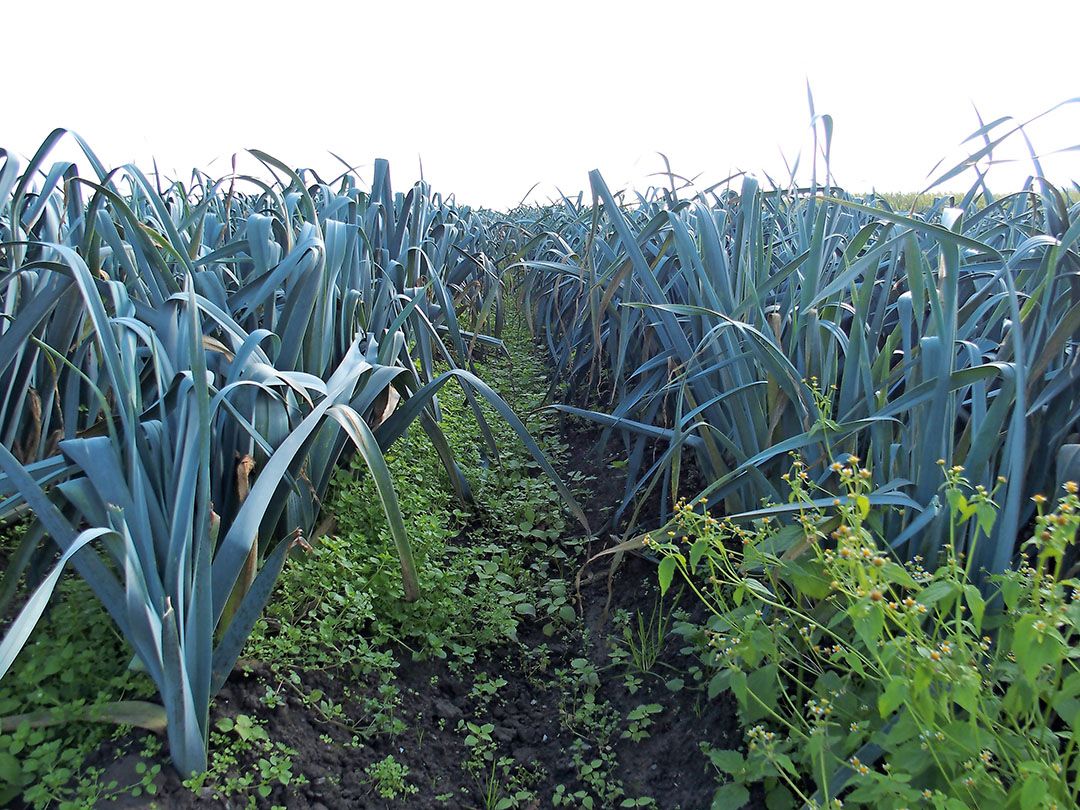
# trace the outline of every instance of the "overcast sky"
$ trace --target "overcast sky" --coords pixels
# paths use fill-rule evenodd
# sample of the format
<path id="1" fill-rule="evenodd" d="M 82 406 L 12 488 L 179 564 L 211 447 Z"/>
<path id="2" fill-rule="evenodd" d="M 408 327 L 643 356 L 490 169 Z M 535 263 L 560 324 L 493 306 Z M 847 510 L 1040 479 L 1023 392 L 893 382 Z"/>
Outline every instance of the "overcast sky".
<path id="1" fill-rule="evenodd" d="M 783 157 L 809 156 L 808 79 L 818 111 L 834 117 L 833 170 L 839 183 L 852 190 L 920 190 L 941 157 L 960 156 L 959 143 L 978 127 L 973 104 L 987 121 L 1009 114 L 1021 121 L 1080 93 L 1074 39 L 1080 27 L 1080 2 L 916 0 L 901 2 L 612 2 L 547 0 L 527 2 L 269 2 L 8 0 L 4 5 L 5 103 L 0 120 L 0 146 L 28 156 L 54 126 L 75 129 L 111 165 L 132 161 L 182 175 L 194 165 L 224 175 L 231 153 L 255 146 L 291 164 L 338 172 L 331 150 L 369 173 L 374 157 L 388 157 L 399 188 L 423 171 L 436 189 L 470 203 L 501 207 L 517 202 L 535 182 L 539 198 L 587 187 L 587 170 L 599 167 L 611 185 L 646 184 L 666 152 L 675 171 L 714 182 L 741 168 L 786 179 Z M 1073 104 L 1031 126 L 1030 138 L 1041 154 L 1080 144 L 1080 104 Z M 1080 150 L 1047 158 L 1044 168 L 1055 182 L 1080 179 Z M 994 167 L 995 186 L 1009 188 L 1032 172 L 1029 160 Z M 1020 139 L 1000 157 L 1023 158 L 1027 151 Z"/>

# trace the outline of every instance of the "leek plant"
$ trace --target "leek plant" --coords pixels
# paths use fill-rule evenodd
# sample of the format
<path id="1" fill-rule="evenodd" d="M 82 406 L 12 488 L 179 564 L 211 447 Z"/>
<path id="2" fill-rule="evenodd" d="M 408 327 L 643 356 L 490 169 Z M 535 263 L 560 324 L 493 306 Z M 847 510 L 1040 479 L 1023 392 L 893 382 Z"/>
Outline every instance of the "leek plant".
<path id="1" fill-rule="evenodd" d="M 611 191 L 598 171 L 590 174 L 592 205 L 568 196 L 543 209 L 525 209 L 492 225 L 492 239 L 514 271 L 523 305 L 571 396 L 554 407 L 603 425 L 605 442 L 618 435 L 627 453 L 626 493 L 616 517 L 637 516 L 646 493 L 660 489 L 661 513 L 647 519 L 664 522 L 691 462 L 705 482 L 699 495 L 737 520 L 784 513 L 784 507 L 758 508 L 784 501 L 780 477 L 790 452 L 809 459 L 808 476 L 827 479 L 825 444 L 861 459 L 872 476 L 871 502 L 903 506 L 886 512 L 885 536 L 903 557 L 937 555 L 948 532 L 938 495 L 940 461 L 963 466 L 970 481 L 992 491 L 1002 479 L 1002 511 L 992 538 L 968 550 L 979 568 L 1001 572 L 1012 560 L 1018 530 L 1035 515 L 1028 495 L 1053 489 L 1056 455 L 1075 442 L 1080 408 L 1080 283 L 1080 206 L 1045 180 L 1034 152 L 1035 176 L 1018 192 L 996 198 L 985 185 L 985 164 L 1003 139 L 1023 130 L 1004 119 L 984 125 L 971 137 L 981 146 L 969 159 L 936 177 L 936 186 L 975 166 L 979 179 L 960 200 L 939 201 L 920 213 L 896 213 L 882 197 L 856 198 L 833 186 L 826 161 L 823 183 L 766 187 L 744 175 L 687 198 L 680 197 L 676 181 L 628 200 Z M 832 122 L 821 116 L 814 129 L 823 133 L 814 153 L 829 154 Z"/>
<path id="2" fill-rule="evenodd" d="M 351 170 L 329 182 L 252 149 L 266 173 L 212 179 L 196 172 L 189 183 L 153 181 L 133 165 L 108 172 L 89 147 L 73 134 L 94 174 L 86 178 L 72 162 L 45 163 L 64 131 L 56 130 L 23 169 L 15 156 L 3 152 L 0 185 L 0 517 L 32 514 L 34 522 L 11 559 L 0 593 L 0 606 L 8 605 L 24 575 L 36 588 L 0 646 L 0 676 L 28 636 L 68 560 L 104 605 L 157 688 L 162 702 L 145 724 L 166 722 L 172 759 L 184 775 L 205 770 L 210 701 L 228 676 L 290 553 L 314 528 L 333 473 L 351 452 L 360 454 L 372 476 L 400 558 L 404 598 L 420 598 L 415 567 L 383 452 L 414 423 L 430 437 L 460 498 L 469 498 L 468 485 L 440 430 L 437 392 L 452 379 L 463 388 L 495 458 L 498 452 L 483 420 L 481 399 L 509 422 L 581 520 L 584 516 L 517 416 L 496 393 L 465 368 L 478 345 L 499 350 L 499 339 L 481 332 L 502 322 L 501 282 L 482 250 L 484 222 L 471 211 L 440 200 L 421 182 L 402 195 L 392 193 L 388 165 L 377 160 L 370 191 L 362 191 Z M 63 557 L 50 575 L 40 576 L 60 548 Z"/>

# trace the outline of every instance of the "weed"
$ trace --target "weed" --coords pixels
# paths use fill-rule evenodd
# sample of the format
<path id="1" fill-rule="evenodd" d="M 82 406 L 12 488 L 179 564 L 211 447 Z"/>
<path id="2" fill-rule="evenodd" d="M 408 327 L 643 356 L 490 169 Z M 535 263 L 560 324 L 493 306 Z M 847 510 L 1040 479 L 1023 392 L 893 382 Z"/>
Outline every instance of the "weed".
<path id="1" fill-rule="evenodd" d="M 144 699 L 154 694 L 151 680 L 127 667 L 133 653 L 120 639 L 108 617 L 82 581 L 71 577 L 61 583 L 49 613 L 16 659 L 8 676 L 0 684 L 0 715 L 45 712 L 75 720 L 93 708 L 120 699 Z M 100 782 L 101 769 L 87 769 L 86 758 L 122 729 L 104 724 L 69 724 L 35 728 L 26 723 L 0 735 L 0 804 L 6 804 L 20 795 L 31 808 L 90 806 L 97 801 L 126 794 L 143 795 L 151 791 L 142 778 L 133 785 Z"/>
<path id="2" fill-rule="evenodd" d="M 631 740 L 633 742 L 639 742 L 649 736 L 649 729 L 652 725 L 654 716 L 660 714 L 664 709 L 658 704 L 641 704 L 630 711 L 627 715 L 628 728 L 622 732 L 622 738 Z"/>
<path id="3" fill-rule="evenodd" d="M 670 612 L 665 613 L 662 596 L 655 601 L 647 619 L 643 612 L 637 612 L 632 619 L 625 619 L 621 636 L 621 645 L 625 651 L 625 662 L 638 674 L 647 675 L 652 673 L 658 662 L 665 646 L 670 626 Z"/>
<path id="4" fill-rule="evenodd" d="M 382 798 L 391 800 L 402 799 L 420 792 L 418 787 L 405 781 L 410 771 L 408 767 L 396 761 L 393 755 L 387 755 L 385 758 L 368 766 L 365 770 L 376 793 Z"/>
<path id="5" fill-rule="evenodd" d="M 500 677 L 490 678 L 488 674 L 484 672 L 479 672 L 476 676 L 469 694 L 470 698 L 481 707 L 486 707 L 497 694 L 500 689 L 506 686 L 508 682 L 504 679 Z"/>
<path id="6" fill-rule="evenodd" d="M 748 529 L 679 505 L 680 531 L 695 540 L 680 548 L 673 543 L 656 544 L 666 568 L 692 581 L 712 616 L 701 632 L 701 661 L 714 672 L 707 686 L 710 697 L 730 690 L 746 726 L 747 752 L 705 750 L 724 783 L 718 795 L 721 806 L 736 806 L 750 783 L 762 782 L 773 804 L 800 802 L 821 806 L 842 797 L 846 806 L 898 807 L 927 801 L 935 806 L 1074 807 L 1078 797 L 1074 776 L 1080 763 L 1072 733 L 1080 675 L 1072 652 L 1080 638 L 1080 618 L 1072 598 L 1078 581 L 1061 578 L 1064 557 L 1080 526 L 1080 500 L 1072 483 L 1052 510 L 1038 497 L 1034 537 L 1023 546 L 1027 558 L 1018 569 L 988 579 L 980 589 L 967 558 L 950 544 L 935 565 L 896 563 L 874 528 L 884 525 L 888 507 L 875 508 L 867 496 L 870 476 L 850 457 L 833 465 L 843 499 L 821 501 L 800 483 L 793 484 L 794 524 L 781 528 L 764 521 Z M 945 518 L 957 527 L 971 520 L 969 537 L 988 537 L 997 515 L 992 491 L 967 483 L 960 467 L 945 469 Z M 802 481 L 806 463 L 796 458 L 789 480 Z"/>
<path id="7" fill-rule="evenodd" d="M 212 752 L 208 770 L 183 781 L 185 786 L 195 793 L 208 795 L 215 799 L 242 800 L 247 808 L 255 808 L 260 801 L 265 801 L 277 787 L 287 788 L 293 785 L 304 784 L 308 781 L 302 774 L 294 774 L 292 758 L 297 752 L 280 742 L 271 740 L 261 721 L 244 714 L 220 718 L 210 736 Z"/>

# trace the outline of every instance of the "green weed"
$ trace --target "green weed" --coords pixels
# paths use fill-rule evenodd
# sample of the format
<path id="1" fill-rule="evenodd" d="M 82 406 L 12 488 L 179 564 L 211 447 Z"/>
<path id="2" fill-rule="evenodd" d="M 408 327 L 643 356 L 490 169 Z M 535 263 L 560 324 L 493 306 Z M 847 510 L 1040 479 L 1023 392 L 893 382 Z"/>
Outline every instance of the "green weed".
<path id="1" fill-rule="evenodd" d="M 803 461 L 795 458 L 791 472 L 793 521 L 785 527 L 765 518 L 748 527 L 715 518 L 684 503 L 678 507 L 678 533 L 684 542 L 649 542 L 663 557 L 660 568 L 662 587 L 678 572 L 712 614 L 705 627 L 679 629 L 689 638 L 697 634 L 709 697 L 731 692 L 746 728 L 746 752 L 703 749 L 724 781 L 713 807 L 736 807 L 748 798 L 746 785 L 763 782 L 772 807 L 798 802 L 820 807 L 842 800 L 845 806 L 898 808 L 926 803 L 938 807 L 1073 807 L 1079 798 L 1075 736 L 1080 677 L 1074 651 L 1080 638 L 1080 616 L 1073 596 L 1080 581 L 1063 577 L 1063 560 L 1080 527 L 1080 501 L 1071 482 L 1052 511 L 1046 498 L 1038 497 L 1034 536 L 1024 546 L 1024 562 L 1018 569 L 984 579 L 972 568 L 970 555 L 951 543 L 933 564 L 896 562 L 878 531 L 888 506 L 874 506 L 868 498 L 870 474 L 850 455 L 831 464 L 837 498 L 821 500 Z M 976 542 L 990 534 L 997 514 L 992 491 L 968 484 L 960 467 L 945 468 L 942 496 L 956 538 L 966 522 Z"/>

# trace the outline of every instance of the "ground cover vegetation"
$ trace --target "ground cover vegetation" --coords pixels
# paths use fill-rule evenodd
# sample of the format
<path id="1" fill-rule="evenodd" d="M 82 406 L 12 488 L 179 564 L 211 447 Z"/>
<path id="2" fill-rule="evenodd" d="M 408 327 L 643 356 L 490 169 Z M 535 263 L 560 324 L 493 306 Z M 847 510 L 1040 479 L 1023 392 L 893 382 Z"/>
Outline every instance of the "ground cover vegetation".
<path id="1" fill-rule="evenodd" d="M 420 184 L 395 195 L 385 162 L 376 162 L 370 186 L 349 169 L 329 180 L 254 150 L 264 173 L 166 183 L 131 166 L 109 171 L 76 136 L 57 130 L 26 165 L 5 152 L 0 170 L 0 437 L 0 511 L 5 519 L 0 663 L 0 770 L 5 800 L 28 806 L 160 806 L 775 807 L 1073 807 L 1080 796 L 1075 735 L 1080 679 L 1075 663 L 1080 391 L 1080 212 L 1074 191 L 1051 186 L 1032 150 L 1033 178 L 1015 194 L 992 195 L 984 175 L 1000 142 L 1024 131 L 1008 118 L 980 125 L 968 160 L 933 176 L 938 189 L 976 169 L 969 192 L 907 197 L 846 194 L 830 176 L 831 119 L 814 116 L 809 187 L 737 176 L 702 192 L 669 171 L 666 185 L 628 198 L 591 173 L 590 194 L 506 213 L 468 209 Z M 65 136 L 81 145 L 90 174 L 48 155 Z"/>

